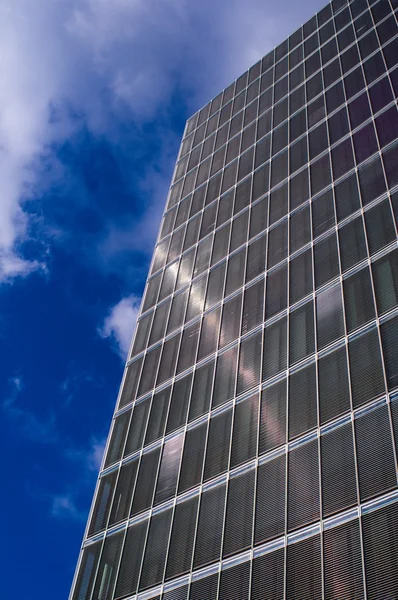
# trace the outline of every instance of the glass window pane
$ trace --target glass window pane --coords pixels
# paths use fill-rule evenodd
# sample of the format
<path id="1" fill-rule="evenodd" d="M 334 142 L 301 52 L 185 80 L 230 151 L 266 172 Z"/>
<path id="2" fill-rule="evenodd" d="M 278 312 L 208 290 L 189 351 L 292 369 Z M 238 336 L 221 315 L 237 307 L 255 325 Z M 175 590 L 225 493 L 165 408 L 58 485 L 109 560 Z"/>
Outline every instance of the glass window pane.
<path id="1" fill-rule="evenodd" d="M 318 364 L 318 380 L 319 392 L 320 422 L 323 424 L 341 414 L 350 410 L 350 396 L 348 376 L 348 364 L 346 347 L 344 346 L 320 358 Z"/>
<path id="2" fill-rule="evenodd" d="M 291 365 L 314 353 L 315 351 L 314 326 L 314 313 L 313 302 L 312 300 L 290 313 L 289 320 L 290 333 L 289 338 L 290 353 L 289 354 L 289 364 Z"/>
<path id="3" fill-rule="evenodd" d="M 317 426 L 317 405 L 316 382 L 316 367 L 315 362 L 291 374 L 289 380 L 289 416 L 288 420 L 289 426 L 289 439 L 296 437 Z"/>
<path id="4" fill-rule="evenodd" d="M 371 264 L 372 268 L 375 291 L 378 313 L 382 314 L 388 311 L 398 305 L 398 251 L 397 249 Z"/>
<path id="5" fill-rule="evenodd" d="M 375 312 L 374 307 L 372 286 L 368 266 L 366 268 L 343 280 L 344 298 L 345 309 L 347 328 L 348 334 L 356 329 L 369 322 L 375 318 Z"/>
<path id="6" fill-rule="evenodd" d="M 350 367 L 351 377 L 352 395 L 354 407 L 357 407 L 378 396 L 384 393 L 385 389 L 383 373 L 380 352 L 378 333 L 376 329 L 373 329 L 349 341 L 349 347 Z"/>
<path id="7" fill-rule="evenodd" d="M 328 432 L 320 437 L 321 449 L 322 496 L 323 514 L 326 517 L 356 504 L 357 498 L 353 432 L 351 422 Z"/>

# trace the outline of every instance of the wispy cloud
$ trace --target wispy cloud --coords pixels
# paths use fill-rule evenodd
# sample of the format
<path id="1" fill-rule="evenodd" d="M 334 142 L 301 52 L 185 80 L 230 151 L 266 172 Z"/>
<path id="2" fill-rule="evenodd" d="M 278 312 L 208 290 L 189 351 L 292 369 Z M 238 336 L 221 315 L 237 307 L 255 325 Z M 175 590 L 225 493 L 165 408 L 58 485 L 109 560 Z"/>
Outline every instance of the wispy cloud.
<path id="1" fill-rule="evenodd" d="M 109 338 L 114 348 L 124 362 L 126 359 L 138 313 L 141 299 L 133 295 L 120 300 L 116 305 L 112 307 L 108 315 L 98 330 L 99 335 L 103 338 Z"/>
<path id="2" fill-rule="evenodd" d="M 71 519 L 80 521 L 84 521 L 87 517 L 86 512 L 80 511 L 77 507 L 76 502 L 72 494 L 63 494 L 52 497 L 51 502 L 51 515 L 59 519 Z"/>
<path id="3" fill-rule="evenodd" d="M 19 429 L 26 439 L 43 444 L 51 444 L 56 442 L 58 438 L 58 434 L 56 428 L 56 419 L 53 413 L 48 414 L 45 418 L 40 417 L 31 410 L 25 407 L 18 401 L 20 395 L 24 389 L 24 383 L 21 375 L 16 375 L 8 379 L 8 385 L 9 393 L 1 405 L 4 415 L 13 425 Z"/>

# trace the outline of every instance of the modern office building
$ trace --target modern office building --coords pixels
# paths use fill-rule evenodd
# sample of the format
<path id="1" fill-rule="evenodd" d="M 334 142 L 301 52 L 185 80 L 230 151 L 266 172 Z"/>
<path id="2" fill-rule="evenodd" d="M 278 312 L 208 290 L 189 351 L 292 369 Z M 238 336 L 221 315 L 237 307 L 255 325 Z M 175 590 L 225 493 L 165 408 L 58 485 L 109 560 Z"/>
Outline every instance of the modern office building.
<path id="1" fill-rule="evenodd" d="M 126 368 L 71 595 L 72 600 L 156 599 L 169 600 L 239 600 L 398 599 L 398 503 L 397 470 L 398 414 L 398 109 L 398 0 L 334 0 L 232 84 L 187 122 L 151 267 L 132 348 Z"/>

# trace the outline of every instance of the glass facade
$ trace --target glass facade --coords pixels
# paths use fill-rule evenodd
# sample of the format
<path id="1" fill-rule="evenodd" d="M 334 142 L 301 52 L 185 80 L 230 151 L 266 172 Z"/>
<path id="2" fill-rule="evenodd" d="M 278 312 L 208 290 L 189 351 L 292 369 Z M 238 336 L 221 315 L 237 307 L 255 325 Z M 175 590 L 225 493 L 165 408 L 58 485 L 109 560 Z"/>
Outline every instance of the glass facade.
<path id="1" fill-rule="evenodd" d="M 397 233 L 398 203 L 398 0 L 334 0 L 220 94 L 187 122 L 128 360 L 71 595 L 71 600 L 156 599 L 168 600 L 381 599 L 398 597 L 398 256 Z"/>

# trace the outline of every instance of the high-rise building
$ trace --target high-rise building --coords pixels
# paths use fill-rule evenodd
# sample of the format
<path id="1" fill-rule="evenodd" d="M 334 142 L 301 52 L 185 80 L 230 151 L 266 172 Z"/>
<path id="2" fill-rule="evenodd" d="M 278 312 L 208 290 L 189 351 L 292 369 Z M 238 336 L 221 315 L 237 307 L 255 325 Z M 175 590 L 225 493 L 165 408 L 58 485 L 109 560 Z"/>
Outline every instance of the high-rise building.
<path id="1" fill-rule="evenodd" d="M 72 600 L 154 599 L 171 600 L 262 600 L 375 599 L 398 598 L 398 504 L 397 471 L 398 413 L 398 257 L 397 234 L 398 202 L 398 55 L 397 0 L 334 0 L 232 84 L 187 122 L 117 405 L 71 595 Z"/>

